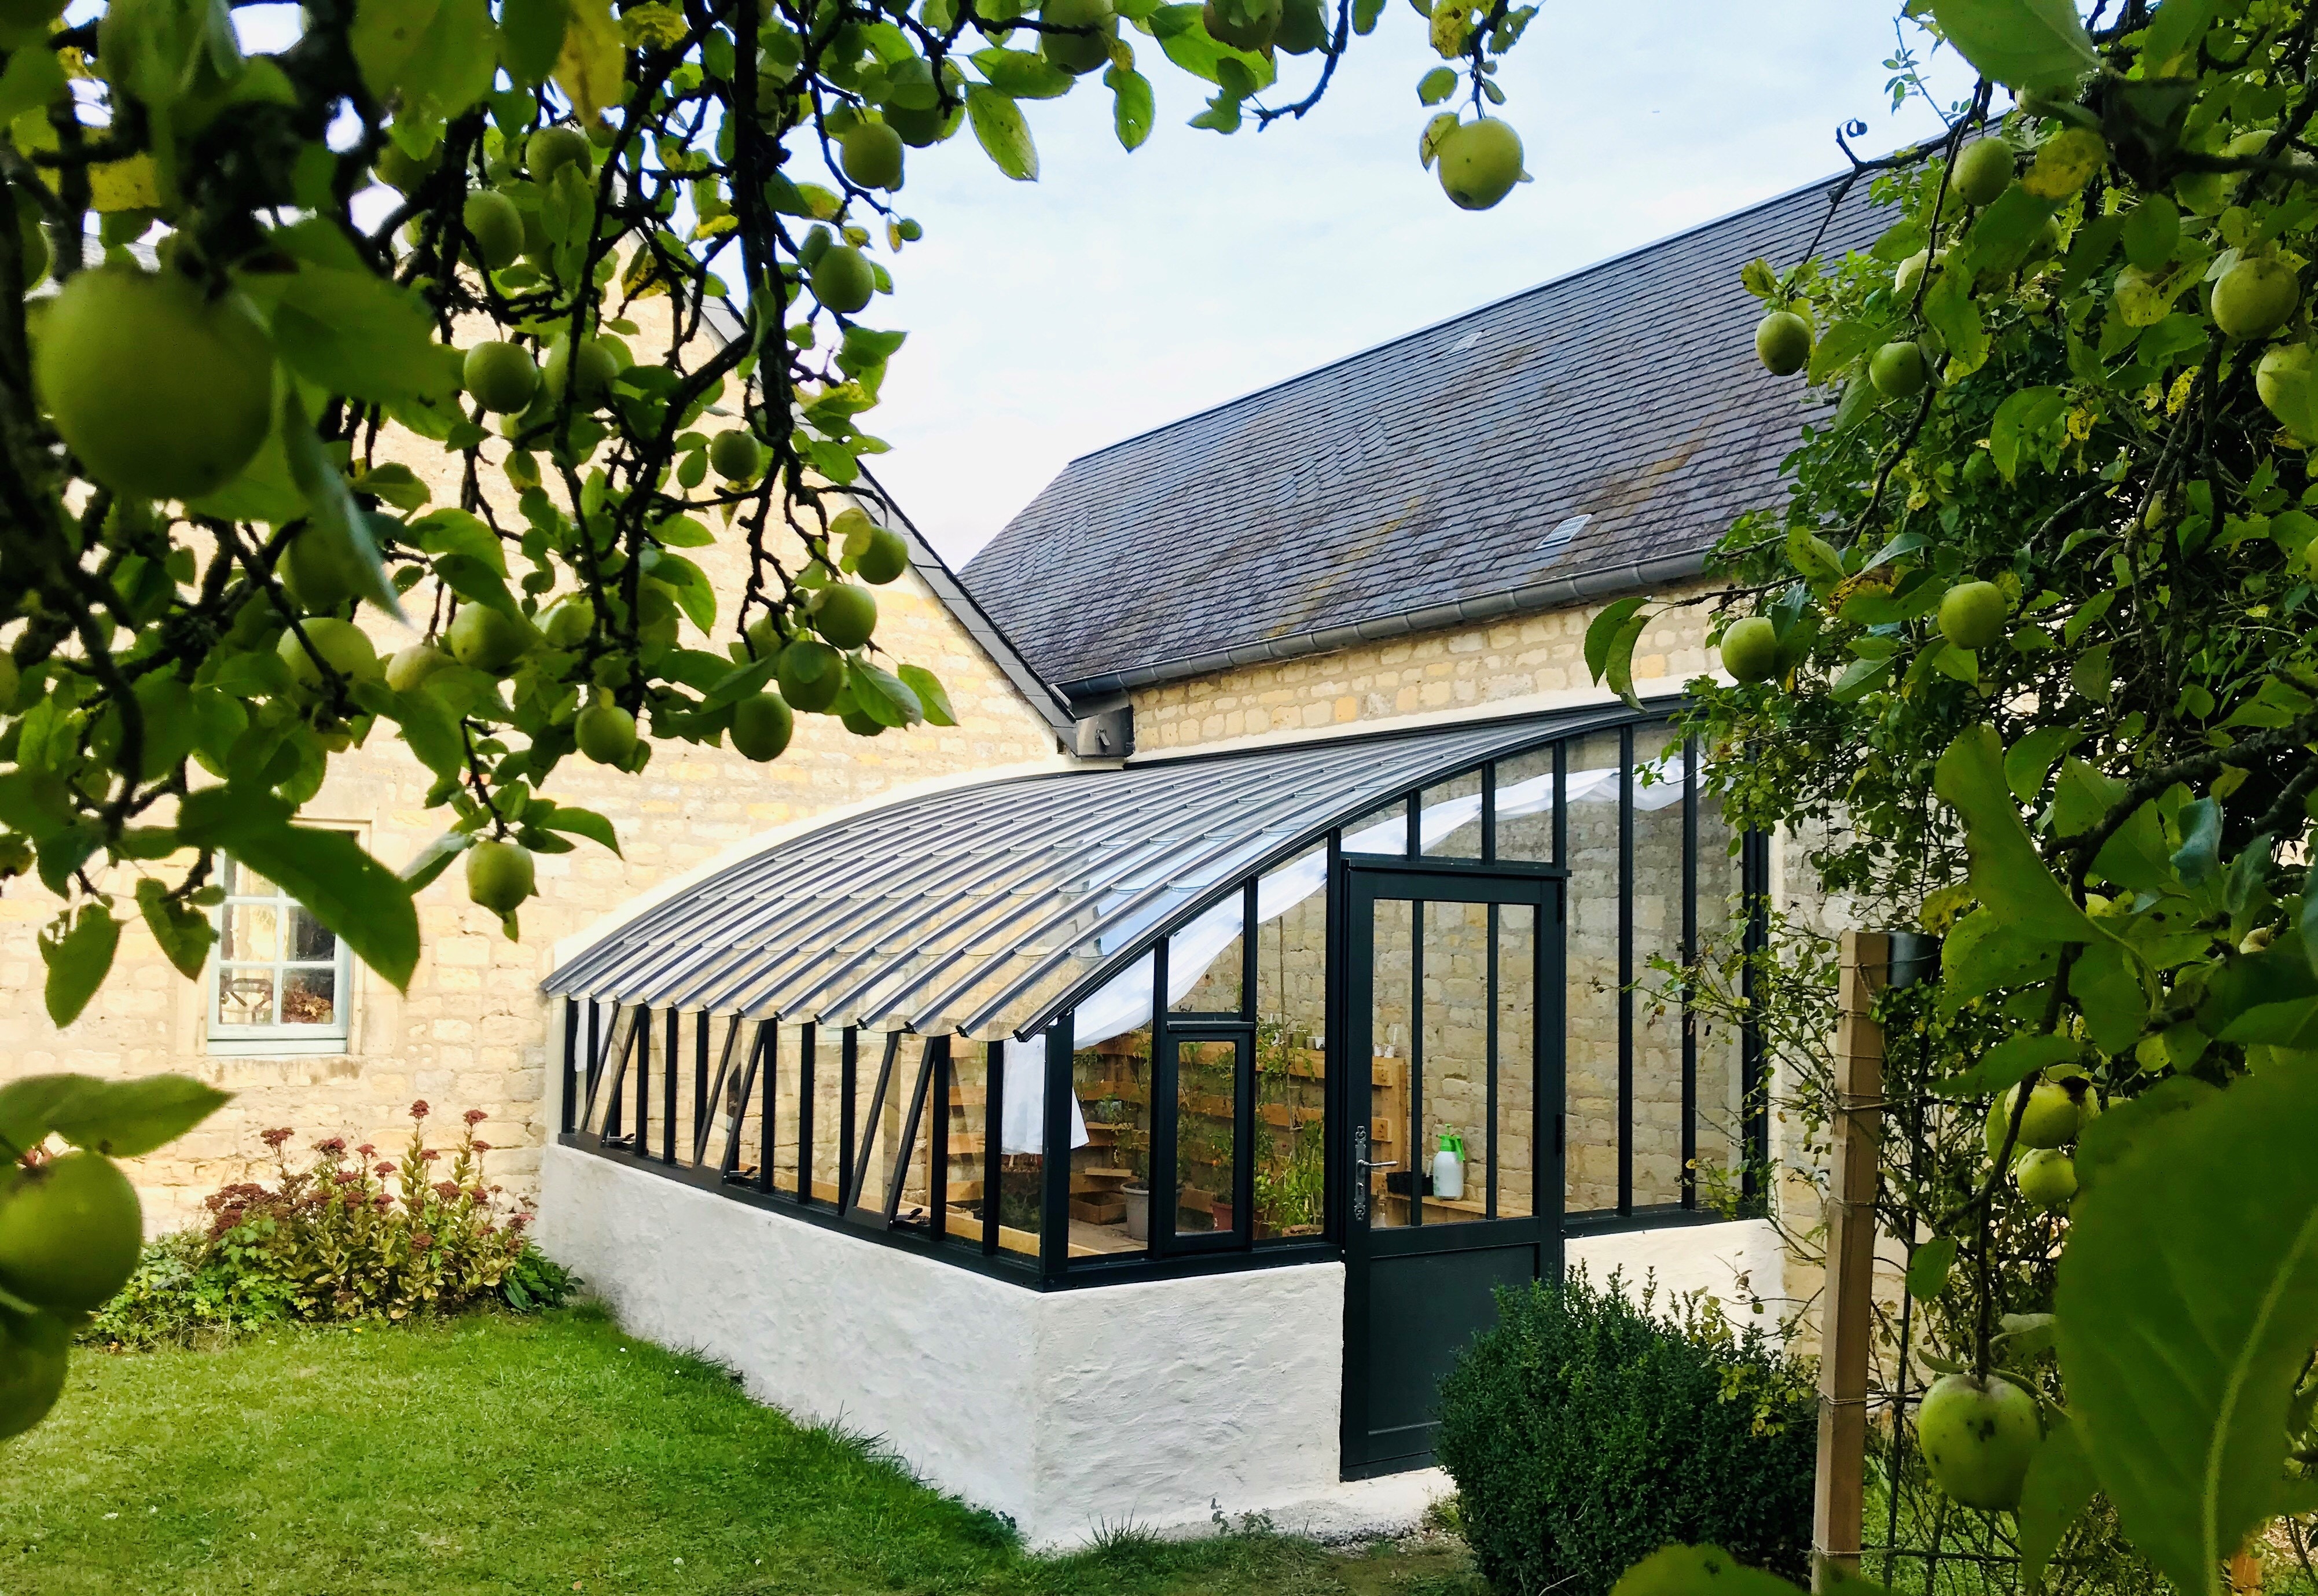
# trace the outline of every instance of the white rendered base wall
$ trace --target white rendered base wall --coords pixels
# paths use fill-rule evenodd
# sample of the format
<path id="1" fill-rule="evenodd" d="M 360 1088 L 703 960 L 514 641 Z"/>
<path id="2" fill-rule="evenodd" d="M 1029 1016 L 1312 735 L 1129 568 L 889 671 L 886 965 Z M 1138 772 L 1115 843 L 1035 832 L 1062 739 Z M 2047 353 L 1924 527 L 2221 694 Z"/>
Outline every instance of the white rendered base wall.
<path id="1" fill-rule="evenodd" d="M 1011 1517 L 1033 1547 L 1068 1546 L 1127 1523 L 1163 1531 L 1207 1526 L 1214 1514 L 1270 1513 L 1283 1530 L 1350 1529 L 1370 1498 L 1385 1519 L 1414 1520 L 1424 1510 L 1408 1487 L 1361 1490 L 1338 1483 L 1343 1269 L 1334 1262 L 1045 1294 L 793 1219 L 562 1147 L 549 1146 L 543 1160 L 539 1242 L 606 1298 L 624 1328 L 663 1345 L 712 1355 L 741 1371 L 750 1394 L 800 1417 L 881 1437 L 931 1484 Z"/>
<path id="2" fill-rule="evenodd" d="M 1660 1304 L 1697 1290 L 1715 1298 L 1736 1318 L 1743 1318 L 1756 1298 L 1777 1305 L 1783 1304 L 1785 1250 L 1774 1227 L 1766 1220 L 1740 1220 L 1716 1224 L 1679 1225 L 1568 1240 L 1565 1251 L 1565 1267 L 1573 1269 L 1583 1264 L 1593 1285 L 1604 1286 L 1613 1269 L 1622 1270 L 1627 1296 L 1637 1297 L 1654 1277 Z"/>
<path id="3" fill-rule="evenodd" d="M 741 1371 L 750 1394 L 800 1418 L 879 1437 L 932 1485 L 1011 1517 L 1032 1547 L 1068 1547 L 1123 1525 L 1178 1533 L 1263 1513 L 1282 1531 L 1334 1538 L 1411 1529 L 1450 1484 L 1437 1468 L 1351 1484 L 1339 1480 L 1344 1269 L 1332 1262 L 1043 1294 L 555 1145 L 544 1153 L 538 1241 L 606 1300 L 626 1330 L 660 1344 L 713 1356 Z M 1568 1256 L 1600 1282 L 1621 1262 L 1634 1291 L 1652 1269 L 1664 1292 L 1703 1289 L 1738 1307 L 1738 1276 L 1763 1296 L 1775 1296 L 1781 1251 L 1768 1224 L 1744 1221 L 1571 1241 Z"/>

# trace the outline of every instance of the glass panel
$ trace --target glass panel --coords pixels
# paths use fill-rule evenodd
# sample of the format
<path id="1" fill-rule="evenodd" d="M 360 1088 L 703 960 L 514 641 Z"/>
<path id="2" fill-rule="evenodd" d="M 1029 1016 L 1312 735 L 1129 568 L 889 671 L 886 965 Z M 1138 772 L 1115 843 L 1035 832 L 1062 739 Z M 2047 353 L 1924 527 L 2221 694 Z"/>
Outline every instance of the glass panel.
<path id="1" fill-rule="evenodd" d="M 225 1025 L 269 1025 L 274 1022 L 274 971 L 270 967 L 239 968 L 229 965 L 221 967 L 219 981 L 219 1021 Z"/>
<path id="2" fill-rule="evenodd" d="M 978 1245 L 982 1233 L 982 1215 L 984 1194 L 989 1068 L 984 1044 L 952 1039 L 948 1107 L 946 1232 L 950 1237 Z"/>
<path id="3" fill-rule="evenodd" d="M 1496 1088 L 1495 1132 L 1486 1131 L 1481 1149 L 1484 1170 L 1466 1175 L 1469 1194 L 1484 1177 L 1495 1180 L 1496 1215 L 1499 1217 L 1527 1216 L 1534 1212 L 1534 1176 L 1538 1160 L 1535 1107 L 1537 910 L 1530 905 L 1497 905 L 1495 946 L 1496 976 L 1495 1002 Z"/>
<path id="4" fill-rule="evenodd" d="M 1406 856 L 1407 849 L 1407 801 L 1400 800 L 1372 811 L 1342 829 L 1342 851 L 1352 853 Z"/>
<path id="5" fill-rule="evenodd" d="M 252 904 L 234 903 L 228 906 L 223 918 L 220 957 L 227 960 L 272 961 L 279 957 L 279 905 L 273 903 Z"/>
<path id="6" fill-rule="evenodd" d="M 1408 1044 L 1411 1007 L 1413 904 L 1400 900 L 1378 900 L 1373 906 L 1373 948 L 1370 1023 L 1372 1045 L 1369 1154 L 1370 1224 L 1378 1228 L 1406 1224 L 1409 1155 Z"/>
<path id="7" fill-rule="evenodd" d="M 1633 1178 L 1632 1201 L 1638 1206 L 1670 1205 L 1681 1202 L 1684 1188 L 1684 1054 L 1680 1004 L 1667 1000 L 1677 985 L 1683 954 L 1684 813 L 1680 770 L 1681 740 L 1665 727 L 1639 728 L 1634 736 L 1633 966 L 1635 981 Z"/>
<path id="8" fill-rule="evenodd" d="M 224 862 L 222 886 L 229 896 L 268 897 L 277 895 L 279 890 L 268 880 L 259 875 L 229 856 Z"/>
<path id="9" fill-rule="evenodd" d="M 1497 764 L 1496 770 L 1495 820 L 1496 856 L 1498 860 L 1549 864 L 1554 862 L 1553 787 L 1554 749 L 1550 746 Z"/>
<path id="10" fill-rule="evenodd" d="M 325 1026 L 334 1025 L 337 1016 L 335 995 L 337 974 L 335 969 L 295 968 L 285 972 L 281 994 L 281 1022 L 285 1024 Z"/>
<path id="11" fill-rule="evenodd" d="M 1244 894 L 1237 894 L 1199 916 L 1191 925 L 1170 937 L 1168 960 L 1169 987 L 1175 995 L 1170 1005 L 1171 1012 L 1238 1016 L 1243 1012 L 1244 942 Z"/>
<path id="12" fill-rule="evenodd" d="M 1695 1161 L 1697 1203 L 1703 1207 L 1732 1212 L 1742 1195 L 1745 1107 L 1739 1027 L 1709 1018 L 1703 1010 L 1695 1015 L 1698 1092 Z M 1697 893 L 1698 945 L 1703 963 L 1711 970 L 1723 970 L 1740 950 L 1746 927 L 1738 842 L 1716 803 L 1701 799 L 1698 824 Z"/>
<path id="13" fill-rule="evenodd" d="M 1086 1127 L 1087 1143 L 1073 1151 L 1071 1237 L 1074 1254 L 1082 1249 L 1102 1254 L 1146 1251 L 1149 1242 L 1149 1162 L 1152 1121 L 1150 1085 L 1151 1030 L 1146 1026 L 1075 1052 L 1073 1075 Z"/>
<path id="14" fill-rule="evenodd" d="M 857 1170 L 863 1171 L 863 1187 L 852 1198 L 855 1206 L 883 1210 L 894 1188 L 894 1182 L 913 1151 L 903 1143 L 904 1120 L 923 1055 L 924 1038 L 904 1035 L 892 1052 L 892 1066 L 881 1098 L 876 1092 L 888 1051 L 888 1038 L 872 1034 L 862 1035 L 857 1128 Z M 906 1212 L 909 1203 L 905 1197 L 896 1213 Z"/>
<path id="15" fill-rule="evenodd" d="M 1615 1209 L 1619 1195 L 1619 811 L 1617 802 L 1619 739 L 1611 733 L 1586 738 L 1569 747 L 1568 838 L 1569 851 L 1566 930 L 1566 1045 L 1567 1116 L 1565 1208 L 1573 1214 Z"/>
<path id="16" fill-rule="evenodd" d="M 285 905 L 289 931 L 289 947 L 285 956 L 293 961 L 319 962 L 336 960 L 337 938 L 300 906 L 290 903 Z"/>
<path id="17" fill-rule="evenodd" d="M 1042 1227 L 1043 1158 L 1039 1152 L 1043 1133 L 1045 1044 L 1042 1037 L 1027 1042 L 1010 1040 L 1002 1044 L 1003 1106 L 1002 1125 L 1002 1166 L 998 1193 L 1001 1250 L 1036 1257 L 1039 1251 Z"/>
<path id="18" fill-rule="evenodd" d="M 777 1067 L 773 1077 L 774 1125 L 772 1168 L 774 1189 L 786 1193 L 798 1192 L 798 1163 L 802 1129 L 802 1080 L 801 1031 L 768 1027 L 768 1033 L 777 1035 Z M 760 1106 L 764 1094 L 761 1081 L 756 1093 Z M 714 1039 L 721 1045 L 722 1027 Z M 833 1182 L 828 1196 L 834 1197 Z"/>
<path id="19" fill-rule="evenodd" d="M 843 1109 L 841 1058 L 836 1036 L 815 1030 L 813 1062 L 813 1121 L 810 1158 L 811 1196 L 813 1200 L 834 1204 L 838 1199 L 845 1154 L 840 1145 Z M 799 1027 L 795 1032 L 783 1036 L 785 1056 L 794 1059 L 800 1072 L 804 1067 L 805 1029 Z"/>
<path id="20" fill-rule="evenodd" d="M 1326 899 L 1316 891 L 1259 927 L 1256 1069 L 1257 1115 L 1254 1185 L 1255 1237 L 1318 1235 L 1325 1225 Z"/>
<path id="21" fill-rule="evenodd" d="M 1412 1062 L 1423 1100 L 1414 1188 L 1417 1221 L 1426 1225 L 1466 1222 L 1487 1216 L 1487 1189 L 1467 1178 L 1474 1148 L 1487 1150 L 1491 1009 L 1488 999 L 1491 925 L 1489 905 L 1432 901 L 1422 904 L 1424 1001 L 1420 1055 Z"/>
<path id="22" fill-rule="evenodd" d="M 1480 820 L 1482 778 L 1478 770 L 1425 790 L 1422 796 L 1421 837 L 1425 855 L 1478 859 L 1483 855 Z"/>
<path id="23" fill-rule="evenodd" d="M 1227 1040 L 1177 1042 L 1177 1183 L 1174 1229 L 1181 1235 L 1235 1229 L 1233 1198 L 1236 1149 L 1236 1098 L 1238 1045 Z"/>
<path id="24" fill-rule="evenodd" d="M 897 1070 L 891 1118 L 899 1163 L 900 1194 L 894 1215 L 896 1224 L 932 1228 L 930 1184 L 932 1126 L 937 1115 L 947 1115 L 946 1090 L 940 1099 L 936 1098 L 932 1076 L 933 1051 L 930 1039 L 912 1038 L 904 1040 Z M 917 1095 L 921 1089 L 925 1095 L 921 1102 Z M 918 1108 L 912 1124 L 912 1106 Z"/>

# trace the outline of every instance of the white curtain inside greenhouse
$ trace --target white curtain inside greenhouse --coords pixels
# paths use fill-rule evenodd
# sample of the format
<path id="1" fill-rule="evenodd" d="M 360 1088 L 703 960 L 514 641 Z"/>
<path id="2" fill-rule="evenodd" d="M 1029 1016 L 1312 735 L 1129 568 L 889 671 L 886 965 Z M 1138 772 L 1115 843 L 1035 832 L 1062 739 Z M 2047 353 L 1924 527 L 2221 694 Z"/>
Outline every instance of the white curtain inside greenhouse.
<path id="1" fill-rule="evenodd" d="M 1004 1043 L 1002 1152 L 1039 1154 L 1044 1147 L 1045 1041 L 1009 1039 Z M 1153 955 L 1147 953 L 1076 1007 L 1074 1047 L 1085 1049 L 1150 1024 L 1153 1006 Z M 1168 1004 L 1187 996 L 1242 932 L 1242 899 L 1235 893 L 1215 905 L 1169 938 Z M 1328 849 L 1315 847 L 1258 880 L 1256 910 L 1258 923 L 1272 920 L 1325 889 Z M 1429 850 L 1480 818 L 1482 796 L 1477 792 L 1424 806 L 1419 817 L 1421 847 Z M 1632 802 L 1640 811 L 1658 811 L 1681 802 L 1688 778 L 1678 754 L 1635 776 Z M 1498 788 L 1495 813 L 1501 821 L 1551 812 L 1554 777 L 1550 773 Z M 1406 815 L 1399 814 L 1344 835 L 1342 847 L 1348 853 L 1401 854 L 1407 845 Z M 1568 789 L 1569 802 L 1616 802 L 1619 773 L 1615 767 L 1569 773 Z M 1072 1147 L 1085 1145 L 1089 1138 L 1075 1095 L 1070 1104 Z"/>

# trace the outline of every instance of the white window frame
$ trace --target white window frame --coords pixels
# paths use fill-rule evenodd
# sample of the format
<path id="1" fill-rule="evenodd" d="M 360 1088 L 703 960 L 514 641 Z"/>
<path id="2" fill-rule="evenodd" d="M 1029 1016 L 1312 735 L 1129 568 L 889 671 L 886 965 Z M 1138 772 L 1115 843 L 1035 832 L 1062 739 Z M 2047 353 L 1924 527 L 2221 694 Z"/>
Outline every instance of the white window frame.
<path id="1" fill-rule="evenodd" d="M 280 886 L 269 881 L 270 892 L 263 894 L 231 892 L 214 913 L 219 936 L 209 964 L 205 1033 L 206 1051 L 213 1054 L 248 1056 L 310 1056 L 347 1053 L 354 989 L 354 960 L 345 940 L 332 933 L 333 957 L 328 961 L 290 958 L 291 911 L 300 906 Z M 274 991 L 274 1011 L 279 1015 L 283 986 L 290 973 L 300 970 L 333 969 L 333 1019 L 327 1023 L 234 1024 L 220 1018 L 222 995 L 229 961 L 224 957 L 226 917 L 238 905 L 271 905 L 276 909 L 276 956 L 270 961 L 232 960 L 234 967 L 271 971 Z M 239 866 L 223 860 L 228 880 L 238 878 Z"/>

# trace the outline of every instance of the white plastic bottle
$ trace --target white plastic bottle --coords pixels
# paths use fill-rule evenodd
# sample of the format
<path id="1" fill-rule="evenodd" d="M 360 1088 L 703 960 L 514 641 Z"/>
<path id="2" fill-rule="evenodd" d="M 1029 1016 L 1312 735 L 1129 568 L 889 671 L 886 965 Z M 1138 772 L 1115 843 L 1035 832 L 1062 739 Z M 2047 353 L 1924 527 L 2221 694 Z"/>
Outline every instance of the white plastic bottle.
<path id="1" fill-rule="evenodd" d="M 1439 1198 L 1454 1200 L 1462 1198 L 1464 1179 L 1464 1161 L 1461 1137 L 1451 1128 L 1444 1126 L 1440 1134 L 1439 1145 L 1432 1164 L 1432 1195 Z"/>

